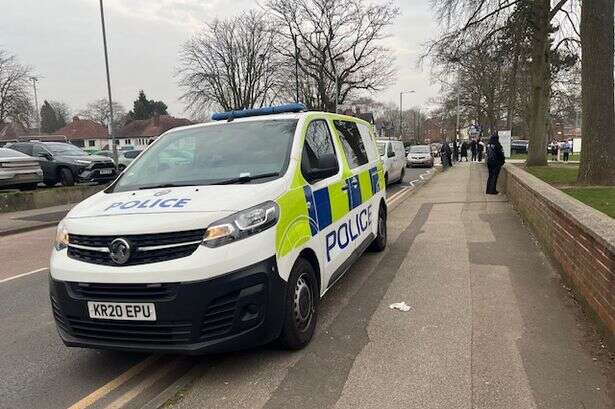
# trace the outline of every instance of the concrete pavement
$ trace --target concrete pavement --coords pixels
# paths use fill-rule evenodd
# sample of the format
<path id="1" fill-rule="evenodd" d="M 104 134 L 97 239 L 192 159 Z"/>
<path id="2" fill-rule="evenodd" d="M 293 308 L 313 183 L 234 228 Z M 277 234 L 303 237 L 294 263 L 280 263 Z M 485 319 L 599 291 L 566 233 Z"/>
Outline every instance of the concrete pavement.
<path id="1" fill-rule="evenodd" d="M 495 408 L 615 408 L 613 365 L 588 321 L 562 286 L 558 273 L 549 263 L 504 197 L 483 195 L 486 174 L 484 165 L 464 163 L 434 177 L 432 181 L 393 210 L 389 220 L 390 246 L 384 254 L 364 256 L 322 302 L 322 319 L 313 342 L 303 351 L 290 353 L 267 348 L 207 358 L 201 364 L 203 375 L 170 407 L 191 408 Z M 409 312 L 392 311 L 388 306 L 402 300 L 413 307 Z"/>

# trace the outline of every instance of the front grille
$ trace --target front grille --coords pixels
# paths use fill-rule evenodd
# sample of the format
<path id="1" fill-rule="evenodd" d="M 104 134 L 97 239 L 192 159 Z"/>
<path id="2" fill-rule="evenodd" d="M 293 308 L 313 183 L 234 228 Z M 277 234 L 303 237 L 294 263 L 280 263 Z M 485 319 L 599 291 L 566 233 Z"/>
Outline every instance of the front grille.
<path id="1" fill-rule="evenodd" d="M 208 340 L 220 337 L 226 334 L 232 329 L 236 313 L 237 302 L 239 298 L 240 290 L 237 290 L 225 296 L 217 298 L 211 302 L 206 311 L 201 325 L 200 338 L 202 340 Z"/>
<path id="2" fill-rule="evenodd" d="M 90 164 L 90 168 L 92 170 L 96 169 L 115 168 L 115 165 L 111 162 L 98 162 Z"/>
<path id="3" fill-rule="evenodd" d="M 95 320 L 65 316 L 52 296 L 51 301 L 54 317 L 59 328 L 65 332 L 79 338 L 109 342 L 128 342 L 158 344 L 178 344 L 190 342 L 192 331 L 192 325 L 190 321 L 167 322 L 138 322 L 103 320 Z"/>
<path id="4" fill-rule="evenodd" d="M 159 301 L 168 300 L 174 298 L 176 294 L 177 287 L 177 283 L 139 284 L 114 284 L 92 283 L 84 283 L 68 282 L 67 285 L 72 296 L 79 299 L 96 300 L 136 300 Z"/>
<path id="5" fill-rule="evenodd" d="M 204 229 L 189 231 L 166 233 L 136 235 L 114 236 L 96 236 L 69 234 L 69 241 L 68 256 L 74 259 L 94 264 L 111 265 L 118 266 L 111 259 L 110 254 L 106 251 L 113 240 L 117 238 L 123 238 L 131 244 L 131 258 L 121 266 L 145 264 L 171 260 L 189 256 L 197 249 L 205 233 Z M 173 246 L 152 250 L 143 250 L 142 247 Z M 89 247 L 85 248 L 74 247 L 70 245 Z"/>

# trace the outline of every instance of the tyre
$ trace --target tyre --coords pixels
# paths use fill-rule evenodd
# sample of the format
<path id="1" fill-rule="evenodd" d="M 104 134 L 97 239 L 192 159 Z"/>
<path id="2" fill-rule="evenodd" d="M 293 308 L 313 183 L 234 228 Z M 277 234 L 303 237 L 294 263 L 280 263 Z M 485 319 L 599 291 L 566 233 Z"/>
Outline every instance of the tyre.
<path id="1" fill-rule="evenodd" d="M 60 181 L 63 186 L 71 186 L 75 185 L 74 176 L 71 170 L 67 168 L 61 168 L 59 174 L 60 172 Z"/>
<path id="2" fill-rule="evenodd" d="M 318 314 L 318 306 L 320 295 L 318 290 L 317 277 L 316 273 L 312 265 L 305 259 L 299 258 L 293 267 L 288 281 L 284 315 L 284 321 L 279 341 L 282 347 L 292 350 L 298 350 L 304 348 L 310 341 L 314 333 Z"/>
<path id="3" fill-rule="evenodd" d="M 385 250 L 387 243 L 387 219 L 386 208 L 381 204 L 378 216 L 378 232 L 376 237 L 370 245 L 369 250 L 373 252 L 381 252 Z"/>

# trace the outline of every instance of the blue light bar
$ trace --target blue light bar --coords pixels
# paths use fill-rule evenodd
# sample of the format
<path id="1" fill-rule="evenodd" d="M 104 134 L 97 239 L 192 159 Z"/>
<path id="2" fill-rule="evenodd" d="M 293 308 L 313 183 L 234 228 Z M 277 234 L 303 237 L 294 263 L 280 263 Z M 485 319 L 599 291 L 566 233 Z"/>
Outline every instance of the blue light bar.
<path id="1" fill-rule="evenodd" d="M 241 118 L 274 114 L 285 113 L 293 113 L 305 111 L 306 109 L 305 105 L 300 103 L 290 103 L 274 106 L 266 107 L 255 109 L 221 112 L 214 113 L 211 118 L 213 120 L 231 120 L 237 118 Z"/>

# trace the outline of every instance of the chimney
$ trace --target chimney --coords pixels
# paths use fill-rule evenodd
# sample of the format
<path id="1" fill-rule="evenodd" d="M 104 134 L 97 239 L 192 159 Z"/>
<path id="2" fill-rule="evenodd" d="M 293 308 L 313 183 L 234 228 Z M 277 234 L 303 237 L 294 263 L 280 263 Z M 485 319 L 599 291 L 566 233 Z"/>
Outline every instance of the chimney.
<path id="1" fill-rule="evenodd" d="M 71 119 L 73 119 L 73 122 L 75 122 L 79 121 L 79 117 L 77 116 L 75 116 Z"/>
<path id="2" fill-rule="evenodd" d="M 153 120 L 154 118 L 154 125 L 155 127 L 159 127 L 160 125 L 160 114 L 157 112 L 155 112 L 154 115 Z"/>

